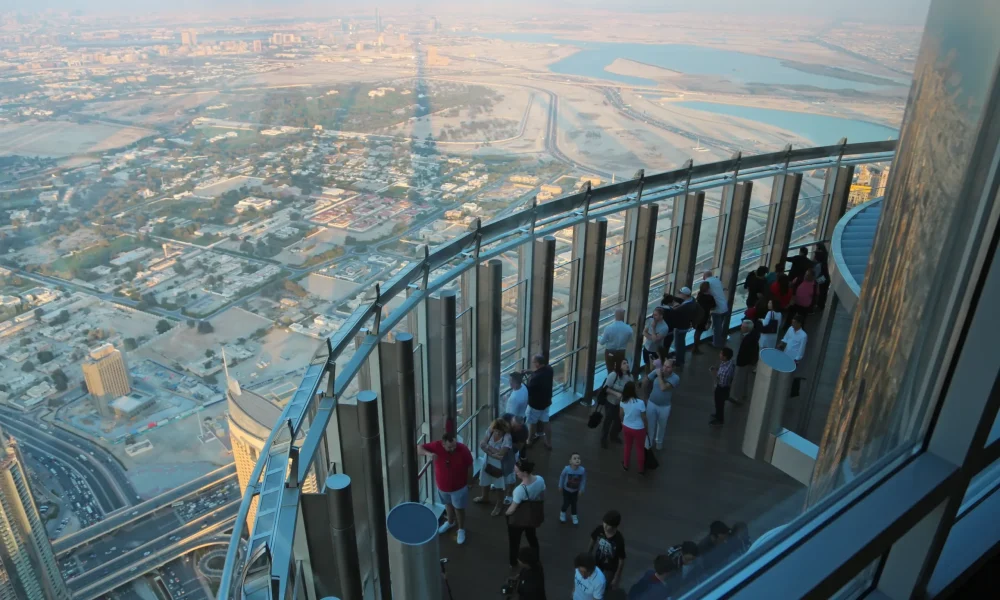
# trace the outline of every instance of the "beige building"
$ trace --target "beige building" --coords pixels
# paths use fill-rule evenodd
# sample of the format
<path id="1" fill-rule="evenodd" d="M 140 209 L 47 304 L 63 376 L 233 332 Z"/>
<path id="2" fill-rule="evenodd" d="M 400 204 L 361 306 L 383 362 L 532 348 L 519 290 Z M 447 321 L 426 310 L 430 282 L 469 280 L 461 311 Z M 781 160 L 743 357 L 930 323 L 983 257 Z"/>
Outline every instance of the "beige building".
<path id="1" fill-rule="evenodd" d="M 255 465 L 264 448 L 268 436 L 280 417 L 282 409 L 273 402 L 249 390 L 242 390 L 237 382 L 227 376 L 227 395 L 230 441 L 241 493 L 245 495 Z M 303 492 L 315 493 L 319 491 L 314 473 L 304 482 Z M 248 528 L 252 529 L 258 506 L 258 497 L 252 500 L 247 519 Z"/>
<path id="2" fill-rule="evenodd" d="M 23 460 L 16 443 L 9 443 L 0 430 L 0 600 L 70 600 L 71 596 L 61 576 L 55 556 L 33 498 Z"/>
<path id="3" fill-rule="evenodd" d="M 115 399 L 129 394 L 131 390 L 128 371 L 122 353 L 110 344 L 104 344 L 90 352 L 88 359 L 82 365 L 83 375 L 89 392 L 93 398 L 97 409 L 102 417 L 114 417 L 114 412 L 109 405 Z"/>

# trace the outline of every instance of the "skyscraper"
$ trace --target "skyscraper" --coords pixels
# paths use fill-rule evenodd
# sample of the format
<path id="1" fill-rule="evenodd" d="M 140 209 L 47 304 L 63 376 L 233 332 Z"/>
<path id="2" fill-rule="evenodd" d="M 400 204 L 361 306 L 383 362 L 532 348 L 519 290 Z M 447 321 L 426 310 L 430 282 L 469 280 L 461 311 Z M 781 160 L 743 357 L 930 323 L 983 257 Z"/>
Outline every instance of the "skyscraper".
<path id="1" fill-rule="evenodd" d="M 181 31 L 181 46 L 192 47 L 197 46 L 197 32 L 193 30 Z"/>
<path id="2" fill-rule="evenodd" d="M 228 376 L 227 370 L 227 397 L 230 441 L 241 492 L 245 493 L 251 481 L 251 476 L 255 465 L 271 431 L 281 416 L 281 408 L 269 400 L 249 390 L 242 390 L 238 382 Z M 311 476 L 302 488 L 307 492 L 318 492 L 315 476 Z M 253 499 L 247 519 L 248 525 L 252 527 L 256 514 L 257 498 Z"/>
<path id="3" fill-rule="evenodd" d="M 22 457 L 15 443 L 8 443 L 0 430 L 0 600 L 69 600 L 71 596 L 61 576 L 56 559 L 33 499 Z"/>
<path id="4" fill-rule="evenodd" d="M 377 34 L 382 33 L 383 30 L 379 11 L 377 7 L 375 10 L 375 26 Z"/>
<path id="5" fill-rule="evenodd" d="M 263 52 L 263 45 L 262 40 L 253 40 L 253 52 L 255 53 L 259 53 Z"/>
<path id="6" fill-rule="evenodd" d="M 131 393 L 128 370 L 125 364 L 123 356 L 112 344 L 104 344 L 90 352 L 88 359 L 82 365 L 83 375 L 89 392 L 93 398 L 98 412 L 105 417 L 112 417 L 114 413 L 109 404 L 112 400 Z"/>

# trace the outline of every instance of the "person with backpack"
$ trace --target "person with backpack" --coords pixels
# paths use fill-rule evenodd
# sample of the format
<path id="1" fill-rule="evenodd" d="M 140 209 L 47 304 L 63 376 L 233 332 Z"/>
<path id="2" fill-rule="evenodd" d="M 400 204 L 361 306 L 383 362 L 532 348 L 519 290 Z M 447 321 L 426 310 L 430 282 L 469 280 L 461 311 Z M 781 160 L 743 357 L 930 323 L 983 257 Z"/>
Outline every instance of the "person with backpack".
<path id="1" fill-rule="evenodd" d="M 694 323 L 698 322 L 701 309 L 691 295 L 691 289 L 683 286 L 675 298 L 680 301 L 674 309 L 665 309 L 668 321 L 673 329 L 673 341 L 675 357 L 674 367 L 677 371 L 684 367 L 686 351 L 686 335 Z"/>
<path id="2" fill-rule="evenodd" d="M 512 569 L 517 569 L 517 561 L 522 535 L 526 537 L 530 547 L 538 551 L 539 547 L 536 530 L 544 521 L 544 498 L 546 486 L 543 478 L 534 474 L 535 463 L 522 458 L 515 465 L 515 474 L 519 482 L 513 492 L 511 505 L 506 510 L 509 548 L 509 563 Z"/>
<path id="3" fill-rule="evenodd" d="M 697 320 L 694 325 L 695 332 L 692 350 L 692 354 L 701 354 L 699 347 L 702 335 L 708 328 L 711 320 L 710 316 L 716 308 L 717 304 L 715 298 L 712 293 L 710 284 L 707 282 L 702 282 L 699 287 L 698 295 L 696 300 L 697 308 Z"/>

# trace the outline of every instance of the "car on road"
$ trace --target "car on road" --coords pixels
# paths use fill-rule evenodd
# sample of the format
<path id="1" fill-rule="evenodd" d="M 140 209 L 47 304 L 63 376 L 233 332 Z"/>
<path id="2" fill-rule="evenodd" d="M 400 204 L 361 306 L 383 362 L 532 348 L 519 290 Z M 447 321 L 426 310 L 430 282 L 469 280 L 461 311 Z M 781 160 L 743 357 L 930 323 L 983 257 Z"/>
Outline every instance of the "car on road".
<path id="1" fill-rule="evenodd" d="M 145 553 L 144 551 L 143 557 L 148 557 L 151 553 L 150 551 L 146 551 Z"/>

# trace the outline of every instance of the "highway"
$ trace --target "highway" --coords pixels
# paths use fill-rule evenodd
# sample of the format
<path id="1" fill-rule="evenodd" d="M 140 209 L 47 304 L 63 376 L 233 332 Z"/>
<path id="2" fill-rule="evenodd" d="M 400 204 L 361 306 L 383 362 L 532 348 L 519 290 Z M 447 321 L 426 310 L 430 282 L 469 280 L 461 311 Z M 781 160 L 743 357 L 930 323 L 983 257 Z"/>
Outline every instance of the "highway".
<path id="1" fill-rule="evenodd" d="M 215 470 L 174 489 L 137 505 L 131 510 L 121 511 L 96 524 L 54 541 L 53 548 L 60 558 L 64 555 L 83 545 L 89 544 L 122 528 L 142 519 L 161 509 L 170 507 L 173 503 L 184 500 L 191 496 L 236 479 L 235 466 L 231 464 Z"/>
<path id="2" fill-rule="evenodd" d="M 69 432 L 50 425 L 45 425 L 46 429 L 42 429 L 39 422 L 24 414 L 5 408 L 0 408 L 0 425 L 23 446 L 40 455 L 44 455 L 59 460 L 81 475 L 92 492 L 102 512 L 106 514 L 128 506 L 140 499 L 121 465 L 103 448 Z"/>
<path id="3" fill-rule="evenodd" d="M 161 536 L 111 559 L 103 561 L 101 568 L 92 570 L 67 581 L 75 600 L 92 600 L 115 589 L 196 549 L 207 544 L 212 537 L 217 537 L 217 543 L 227 544 L 229 537 L 222 534 L 235 523 L 240 501 L 236 500 L 227 505 L 179 527 L 175 527 L 170 534 Z"/>

